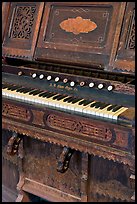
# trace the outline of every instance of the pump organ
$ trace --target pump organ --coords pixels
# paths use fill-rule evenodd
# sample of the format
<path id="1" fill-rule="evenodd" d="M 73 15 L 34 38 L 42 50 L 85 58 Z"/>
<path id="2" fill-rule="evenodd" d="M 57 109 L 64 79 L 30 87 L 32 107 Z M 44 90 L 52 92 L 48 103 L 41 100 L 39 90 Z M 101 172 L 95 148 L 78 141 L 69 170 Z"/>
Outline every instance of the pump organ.
<path id="1" fill-rule="evenodd" d="M 61 201 L 89 202 L 93 201 L 97 202 L 134 201 L 135 161 L 134 147 L 135 135 L 135 74 L 135 6 L 133 2 L 13 2 L 2 2 L 2 105 L 3 149 L 3 200 L 6 200 L 7 193 L 9 199 L 24 202 L 28 201 L 45 199 L 52 202 Z M 9 175 L 9 180 L 4 175 L 6 170 Z"/>

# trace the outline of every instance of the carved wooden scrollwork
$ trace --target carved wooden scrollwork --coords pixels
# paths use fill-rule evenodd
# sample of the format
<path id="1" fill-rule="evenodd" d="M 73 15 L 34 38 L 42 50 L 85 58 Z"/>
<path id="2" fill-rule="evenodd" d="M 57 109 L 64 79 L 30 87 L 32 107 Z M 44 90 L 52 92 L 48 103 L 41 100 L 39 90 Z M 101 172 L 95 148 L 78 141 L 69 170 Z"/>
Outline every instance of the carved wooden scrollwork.
<path id="1" fill-rule="evenodd" d="M 17 6 L 16 11 L 14 15 L 14 18 L 12 24 L 12 28 L 10 36 L 12 38 L 25 39 L 29 39 L 31 35 L 32 31 L 32 27 L 34 23 L 34 15 L 36 11 L 36 6 Z"/>
<path id="2" fill-rule="evenodd" d="M 30 121 L 32 117 L 32 115 L 31 111 L 25 108 L 20 106 L 20 107 L 16 105 L 3 102 L 2 107 L 2 115 L 7 117 L 11 117 L 12 118 L 21 120 L 26 121 Z"/>
<path id="3" fill-rule="evenodd" d="M 47 118 L 47 122 L 50 127 L 63 130 L 66 131 L 70 131 L 77 134 L 78 133 L 85 135 L 88 137 L 96 139 L 107 142 L 111 141 L 113 136 L 111 130 L 109 128 L 105 128 L 101 126 L 98 126 L 98 127 L 94 124 L 90 123 L 90 124 L 83 121 L 77 121 L 69 118 L 65 118 L 61 116 L 53 115 L 55 114 L 50 114 Z"/>
<path id="4" fill-rule="evenodd" d="M 11 155 L 15 155 L 16 154 L 18 150 L 19 144 L 23 137 L 22 136 L 17 134 L 18 133 L 13 132 L 13 134 L 11 138 L 9 140 L 7 146 L 7 154 Z"/>
<path id="5" fill-rule="evenodd" d="M 72 155 L 74 151 L 74 150 L 71 149 L 67 147 L 64 147 L 62 152 L 58 160 L 57 165 L 57 171 L 61 173 L 62 173 L 66 172 L 69 166 L 69 163 Z"/>
<path id="6" fill-rule="evenodd" d="M 128 31 L 127 40 L 126 38 L 127 44 L 126 45 L 126 49 L 135 49 L 135 10 L 134 8 L 132 15 L 131 16 L 130 23 Z"/>

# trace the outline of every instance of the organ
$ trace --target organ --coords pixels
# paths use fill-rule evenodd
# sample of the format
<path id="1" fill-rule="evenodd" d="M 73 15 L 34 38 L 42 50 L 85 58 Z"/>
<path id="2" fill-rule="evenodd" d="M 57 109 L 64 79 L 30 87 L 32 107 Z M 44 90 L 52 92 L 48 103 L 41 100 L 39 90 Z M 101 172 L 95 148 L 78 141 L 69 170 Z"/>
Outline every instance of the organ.
<path id="1" fill-rule="evenodd" d="M 135 140 L 135 2 L 2 2 L 2 9 L 2 117 L 3 139 L 3 199 L 16 200 L 16 202 L 33 202 L 47 200 L 53 202 L 59 201 L 92 202 L 131 202 L 135 201 L 134 183 L 135 179 Z M 10 179 L 4 175 L 6 170 Z"/>

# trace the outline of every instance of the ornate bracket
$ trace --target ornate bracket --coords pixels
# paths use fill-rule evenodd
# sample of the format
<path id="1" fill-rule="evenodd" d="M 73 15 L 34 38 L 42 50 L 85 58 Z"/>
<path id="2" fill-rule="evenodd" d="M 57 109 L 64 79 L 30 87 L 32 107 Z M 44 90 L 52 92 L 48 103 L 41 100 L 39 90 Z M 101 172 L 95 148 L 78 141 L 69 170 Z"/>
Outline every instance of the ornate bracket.
<path id="1" fill-rule="evenodd" d="M 16 154 L 18 150 L 19 144 L 23 137 L 17 133 L 13 132 L 13 134 L 11 138 L 9 140 L 7 146 L 7 154 L 12 155 L 12 156 Z"/>
<path id="2" fill-rule="evenodd" d="M 63 173 L 68 169 L 70 160 L 72 155 L 74 151 L 74 150 L 71 149 L 67 147 L 64 147 L 62 153 L 61 152 L 60 156 L 58 160 L 57 169 L 58 172 Z"/>

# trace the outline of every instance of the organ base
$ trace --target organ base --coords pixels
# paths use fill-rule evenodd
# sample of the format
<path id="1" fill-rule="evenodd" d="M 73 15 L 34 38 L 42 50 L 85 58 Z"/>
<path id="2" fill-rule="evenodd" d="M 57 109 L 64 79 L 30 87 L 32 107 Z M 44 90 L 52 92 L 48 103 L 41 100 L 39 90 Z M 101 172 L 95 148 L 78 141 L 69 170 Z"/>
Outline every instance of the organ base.
<path id="1" fill-rule="evenodd" d="M 12 191 L 7 191 L 7 193 L 3 195 L 3 201 L 5 198 L 5 196 L 10 198 L 10 201 L 13 200 L 17 202 L 43 202 L 46 200 L 52 202 L 84 202 L 82 201 L 91 202 L 122 202 L 124 201 L 129 202 L 134 201 L 130 198 L 134 195 L 134 185 L 131 186 L 131 171 L 128 165 L 124 165 L 117 162 L 110 160 L 76 151 L 72 155 L 68 169 L 66 172 L 62 173 L 57 170 L 58 163 L 57 162 L 60 157 L 63 148 L 57 145 L 39 141 L 28 137 L 24 137 L 23 142 L 20 146 L 16 160 L 16 168 L 13 166 L 15 162 L 12 158 L 17 156 L 16 155 L 12 157 L 9 156 L 3 158 L 3 172 L 6 168 L 7 173 L 12 179 L 5 178 L 3 192 L 4 194 L 6 189 L 14 182 L 15 184 Z M 9 135 L 12 133 L 8 131 L 3 131 L 3 141 L 5 138 L 6 134 Z M 12 171 L 16 169 L 17 175 L 14 177 L 12 177 Z M 10 166 L 4 162 L 8 160 Z M 3 152 L 4 155 L 4 149 Z"/>

